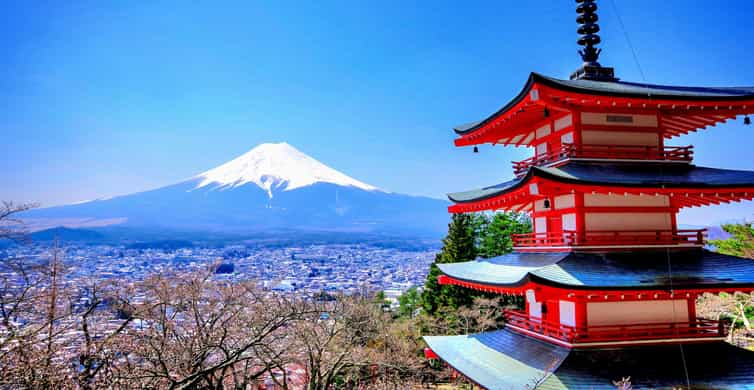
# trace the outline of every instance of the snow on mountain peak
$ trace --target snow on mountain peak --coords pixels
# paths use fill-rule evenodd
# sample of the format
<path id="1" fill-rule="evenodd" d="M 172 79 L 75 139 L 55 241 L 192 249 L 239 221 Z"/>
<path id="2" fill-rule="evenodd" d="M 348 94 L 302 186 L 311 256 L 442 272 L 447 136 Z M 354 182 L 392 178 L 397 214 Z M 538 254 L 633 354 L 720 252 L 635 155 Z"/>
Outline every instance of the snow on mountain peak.
<path id="1" fill-rule="evenodd" d="M 371 191 L 377 188 L 354 179 L 323 164 L 283 141 L 282 143 L 266 143 L 258 145 L 245 154 L 215 168 L 200 174 L 196 178 L 201 180 L 196 188 L 212 185 L 221 188 L 232 188 L 246 184 L 253 183 L 266 190 L 271 199 L 273 189 L 291 190 L 311 185 L 317 183 L 330 183 L 345 186 L 350 186 Z"/>

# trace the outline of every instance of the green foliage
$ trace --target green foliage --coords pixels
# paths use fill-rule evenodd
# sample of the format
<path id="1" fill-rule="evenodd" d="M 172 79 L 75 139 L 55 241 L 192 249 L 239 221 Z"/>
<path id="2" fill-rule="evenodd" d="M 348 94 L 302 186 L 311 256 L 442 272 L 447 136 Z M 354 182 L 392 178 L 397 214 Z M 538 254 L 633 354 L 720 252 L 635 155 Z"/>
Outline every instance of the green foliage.
<path id="1" fill-rule="evenodd" d="M 720 253 L 742 257 L 754 258 L 754 226 L 750 223 L 742 224 L 726 224 L 722 225 L 723 230 L 731 235 L 729 238 L 720 240 L 711 240 L 710 242 Z"/>
<path id="2" fill-rule="evenodd" d="M 749 305 L 744 307 L 744 314 L 750 323 L 754 322 L 754 306 Z M 744 327 L 745 323 L 743 318 L 737 318 L 736 322 L 733 325 L 734 328 L 740 328 Z"/>
<path id="3" fill-rule="evenodd" d="M 375 294 L 375 295 L 373 299 L 374 304 L 380 307 L 381 308 L 385 309 L 390 307 L 390 303 L 387 299 L 384 291 L 380 291 Z"/>
<path id="4" fill-rule="evenodd" d="M 478 256 L 485 258 L 489 258 L 499 256 L 512 251 L 513 247 L 512 234 L 530 233 L 532 228 L 530 219 L 524 214 L 504 212 L 506 213 L 478 214 L 475 218 L 477 236 Z"/>
<path id="5" fill-rule="evenodd" d="M 441 263 L 449 263 L 474 260 L 477 254 L 475 244 L 476 235 L 474 228 L 474 217 L 468 214 L 453 214 L 448 230 L 448 234 L 443 241 L 443 246 L 440 252 L 435 256 L 435 261 L 430 267 L 422 297 L 422 306 L 427 313 L 433 314 L 441 307 L 451 307 L 456 308 L 461 305 L 470 303 L 473 299 L 467 291 L 456 286 L 440 285 L 436 279 L 442 274 L 436 264 Z"/>
<path id="6" fill-rule="evenodd" d="M 421 296 L 418 291 L 416 287 L 412 287 L 402 294 L 398 299 L 399 306 L 398 313 L 398 317 L 412 317 L 421 304 Z"/>
<path id="7" fill-rule="evenodd" d="M 530 232 L 531 224 L 526 216 L 513 213 L 498 213 L 488 214 L 482 213 L 477 215 L 463 214 L 454 214 L 450 223 L 447 237 L 443 240 L 443 246 L 430 268 L 421 299 L 423 308 L 428 314 L 433 315 L 441 308 L 457 309 L 462 306 L 469 306 L 476 298 L 490 295 L 469 289 L 447 285 L 441 286 L 436 279 L 442 274 L 436 264 L 469 261 L 473 260 L 478 256 L 487 258 L 501 255 L 512 251 L 512 243 L 511 234 Z"/>
<path id="8" fill-rule="evenodd" d="M 443 241 L 443 247 L 436 257 L 435 263 L 449 263 L 474 260 L 477 255 L 476 244 L 475 246 L 476 235 L 474 221 L 474 216 L 467 214 L 453 214 L 449 225 L 448 234 Z"/>

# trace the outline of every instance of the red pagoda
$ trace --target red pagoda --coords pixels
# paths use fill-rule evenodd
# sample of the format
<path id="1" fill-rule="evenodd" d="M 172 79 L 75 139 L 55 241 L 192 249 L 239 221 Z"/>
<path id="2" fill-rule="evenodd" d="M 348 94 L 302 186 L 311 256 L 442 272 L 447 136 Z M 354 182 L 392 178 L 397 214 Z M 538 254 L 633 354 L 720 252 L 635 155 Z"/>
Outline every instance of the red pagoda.
<path id="1" fill-rule="evenodd" d="M 576 0 L 583 66 L 566 81 L 532 73 L 520 94 L 488 118 L 455 128 L 457 147 L 495 144 L 533 147 L 535 156 L 513 164 L 515 179 L 481 189 L 449 194 L 451 213 L 503 210 L 530 213 L 534 233 L 514 236 L 514 252 L 495 258 L 441 265 L 439 282 L 493 293 L 525 296 L 525 311 L 507 311 L 505 328 L 480 334 L 426 337 L 428 357 L 441 359 L 476 384 L 487 389 L 552 388 L 611 388 L 616 380 L 630 376 L 634 388 L 663 388 L 693 385 L 708 388 L 754 388 L 754 353 L 726 344 L 726 323 L 696 318 L 696 298 L 703 293 L 754 292 L 754 261 L 705 250 L 705 230 L 680 229 L 676 217 L 680 209 L 754 198 L 754 172 L 701 167 L 693 164 L 693 146 L 666 146 L 668 139 L 754 113 L 754 87 L 703 88 L 654 85 L 618 81 L 612 69 L 598 64 L 599 49 L 595 48 L 599 41 L 595 0 Z"/>

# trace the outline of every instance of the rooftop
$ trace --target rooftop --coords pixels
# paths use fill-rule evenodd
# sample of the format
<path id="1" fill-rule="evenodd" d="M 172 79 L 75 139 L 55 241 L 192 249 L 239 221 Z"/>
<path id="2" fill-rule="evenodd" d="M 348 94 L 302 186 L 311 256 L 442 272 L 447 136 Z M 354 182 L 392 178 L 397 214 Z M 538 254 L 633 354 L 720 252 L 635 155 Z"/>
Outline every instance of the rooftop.
<path id="1" fill-rule="evenodd" d="M 713 204 L 751 198 L 754 194 L 754 171 L 747 171 L 702 167 L 691 164 L 614 162 L 594 161 L 571 161 L 563 165 L 555 167 L 531 166 L 525 175 L 502 183 L 482 188 L 448 194 L 448 198 L 457 204 L 449 207 L 451 212 L 468 212 L 489 209 L 504 209 L 524 203 L 530 204 L 531 199 L 528 195 L 535 196 L 546 193 L 546 188 L 566 194 L 577 190 L 592 192 L 622 194 L 626 193 L 654 195 L 660 193 L 679 193 L 683 194 L 672 199 L 672 205 L 679 208 L 683 207 Z M 528 184 L 540 182 L 536 191 Z"/>
<path id="2" fill-rule="evenodd" d="M 665 251 L 634 251 L 603 253 L 581 252 L 515 252 L 494 258 L 437 265 L 445 275 L 459 280 L 493 286 L 521 286 L 530 281 L 556 286 L 583 289 L 626 289 L 631 290 L 675 288 L 673 289 L 742 288 L 754 289 L 754 261 L 700 249 Z M 670 277 L 668 269 L 669 264 L 673 272 Z"/>
<path id="3" fill-rule="evenodd" d="M 620 81 L 603 81 L 582 79 L 572 80 L 564 80 L 550 77 L 535 73 L 531 73 L 524 87 L 518 95 L 500 109 L 485 119 L 456 126 L 453 130 L 460 135 L 464 135 L 474 132 L 513 108 L 526 99 L 531 91 L 536 86 L 548 87 L 558 91 L 605 97 L 642 99 L 655 102 L 662 101 L 674 101 L 686 103 L 693 102 L 730 103 L 754 100 L 754 86 L 734 87 L 697 87 L 661 85 Z"/>
<path id="4" fill-rule="evenodd" d="M 576 349 L 572 350 L 536 340 L 509 330 L 504 329 L 480 334 L 456 336 L 426 336 L 425 340 L 432 350 L 451 366 L 479 385 L 489 389 L 503 389 L 531 387 L 538 382 L 541 389 L 590 388 L 613 388 L 613 382 L 630 376 L 634 388 L 673 388 L 686 386 L 686 372 L 683 365 L 684 359 L 688 370 L 689 380 L 692 385 L 714 388 L 746 388 L 754 382 L 754 353 L 733 346 L 724 342 L 716 342 L 684 345 L 682 351 L 677 344 L 666 345 L 601 349 Z M 710 357 L 714 357 L 715 363 L 711 364 Z"/>

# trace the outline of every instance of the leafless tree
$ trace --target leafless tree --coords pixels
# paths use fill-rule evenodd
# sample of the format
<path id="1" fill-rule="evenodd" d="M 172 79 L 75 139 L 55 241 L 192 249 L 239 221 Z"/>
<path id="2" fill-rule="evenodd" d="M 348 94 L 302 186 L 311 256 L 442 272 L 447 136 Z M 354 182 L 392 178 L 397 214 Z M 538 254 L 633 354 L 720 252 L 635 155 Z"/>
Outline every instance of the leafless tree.
<path id="1" fill-rule="evenodd" d="M 8 258 L 0 262 L 0 386 L 19 388 L 92 388 L 98 383 L 107 383 L 103 374 L 113 359 L 114 351 L 110 346 L 129 323 L 130 319 L 116 319 L 113 310 L 127 301 L 128 294 L 117 284 L 95 279 L 73 283 L 66 278 L 67 268 L 57 242 L 47 258 L 32 263 L 23 258 Z M 0 210 L 0 238 L 15 240 L 22 244 L 26 242 L 23 222 L 14 216 L 35 206 L 30 204 L 17 205 L 4 201 Z"/>
<path id="2" fill-rule="evenodd" d="M 374 297 L 362 294 L 349 296 L 339 294 L 330 300 L 319 300 L 301 301 L 308 309 L 301 311 L 305 313 L 289 330 L 289 361 L 306 369 L 306 389 L 321 390 L 339 386 L 365 388 L 395 388 L 399 385 L 407 385 L 420 383 L 424 370 L 428 369 L 428 364 L 420 355 L 422 348 L 418 325 L 413 319 L 393 320 L 391 315 L 383 311 L 379 302 Z"/>
<path id="3" fill-rule="evenodd" d="M 56 247 L 49 263 L 29 266 L 22 260 L 10 259 L 2 264 L 2 269 L 0 314 L 2 317 L 0 349 L 0 382 L 18 387 L 62 386 L 58 355 L 60 344 L 55 341 L 64 335 L 66 328 L 61 324 L 69 314 L 64 305 L 60 305 L 63 299 L 64 292 L 60 291 L 60 281 L 59 276 L 62 270 Z"/>
<path id="4" fill-rule="evenodd" d="M 631 378 L 630 376 L 628 377 L 624 377 L 620 380 L 616 381 L 613 381 L 613 384 L 617 390 L 632 390 Z"/>
<path id="5" fill-rule="evenodd" d="M 286 327 L 295 319 L 301 316 L 300 305 L 292 303 L 292 299 L 260 290 L 252 283 L 233 283 L 211 279 L 211 272 L 172 276 L 157 276 L 150 278 L 143 284 L 144 298 L 136 326 L 123 338 L 120 347 L 123 357 L 120 367 L 119 381 L 125 384 L 176 389 L 199 388 L 217 389 L 227 387 L 244 388 L 272 371 L 275 365 L 281 366 L 280 357 L 283 353 Z"/>
<path id="6" fill-rule="evenodd" d="M 15 216 L 38 206 L 33 203 L 26 203 L 18 204 L 4 200 L 0 206 L 0 239 L 19 240 L 24 240 L 27 236 L 27 232 L 24 224 L 22 220 Z"/>
<path id="7" fill-rule="evenodd" d="M 292 337 L 289 349 L 291 358 L 306 368 L 307 388 L 311 390 L 321 390 L 328 389 L 339 381 L 358 381 L 357 374 L 360 368 L 366 366 L 368 361 L 366 349 L 369 342 L 379 337 L 381 330 L 377 318 L 382 315 L 381 309 L 360 296 L 339 296 L 333 300 L 317 300 L 306 303 L 308 314 L 300 318 L 291 329 Z"/>
<path id="8" fill-rule="evenodd" d="M 477 333 L 502 327 L 504 323 L 503 318 L 503 313 L 506 307 L 502 305 L 499 299 L 493 299 L 480 297 L 475 299 L 471 306 L 456 309 L 448 308 L 441 308 L 437 315 L 431 317 L 427 316 L 420 318 L 421 326 L 427 329 L 429 334 L 444 335 L 451 335 Z"/>
<path id="9" fill-rule="evenodd" d="M 118 284 L 94 279 L 73 283 L 65 281 L 66 268 L 56 247 L 49 262 L 32 266 L 14 262 L 4 263 L 0 273 L 0 351 L 0 384 L 18 388 L 92 388 L 109 381 L 109 370 L 117 355 L 116 342 L 130 322 L 131 318 L 119 318 L 115 315 L 117 308 L 128 306 L 128 289 Z"/>
<path id="10" fill-rule="evenodd" d="M 210 268 L 205 272 L 154 275 L 143 281 L 105 280 L 93 277 L 70 279 L 64 253 L 56 245 L 47 258 L 30 264 L 20 259 L 6 259 L 0 263 L 0 388 L 23 388 L 91 389 L 103 387 L 193 389 L 253 388 L 256 384 L 273 381 L 283 388 L 327 389 L 340 384 L 357 385 L 361 388 L 388 388 L 419 382 L 428 377 L 426 361 L 421 357 L 420 323 L 415 319 L 394 320 L 370 295 L 360 294 L 322 300 L 278 294 L 258 288 L 253 282 L 233 282 L 216 278 Z M 0 215 L 0 238 L 22 239 L 22 224 L 14 216 L 32 206 L 4 203 Z M 466 322 L 488 324 L 483 316 Z M 307 374 L 295 378 L 294 371 L 301 369 Z"/>
<path id="11" fill-rule="evenodd" d="M 750 333 L 754 330 L 754 328 L 746 314 L 747 310 L 754 305 L 754 294 L 737 292 L 733 294 L 725 293 L 714 294 L 706 293 L 697 300 L 697 312 L 700 317 L 717 320 L 726 318 L 730 320 L 733 325 L 728 335 L 728 341 L 733 343 L 735 337 Z M 735 329 L 735 324 L 740 319 L 743 324 L 743 331 L 739 332 Z"/>

